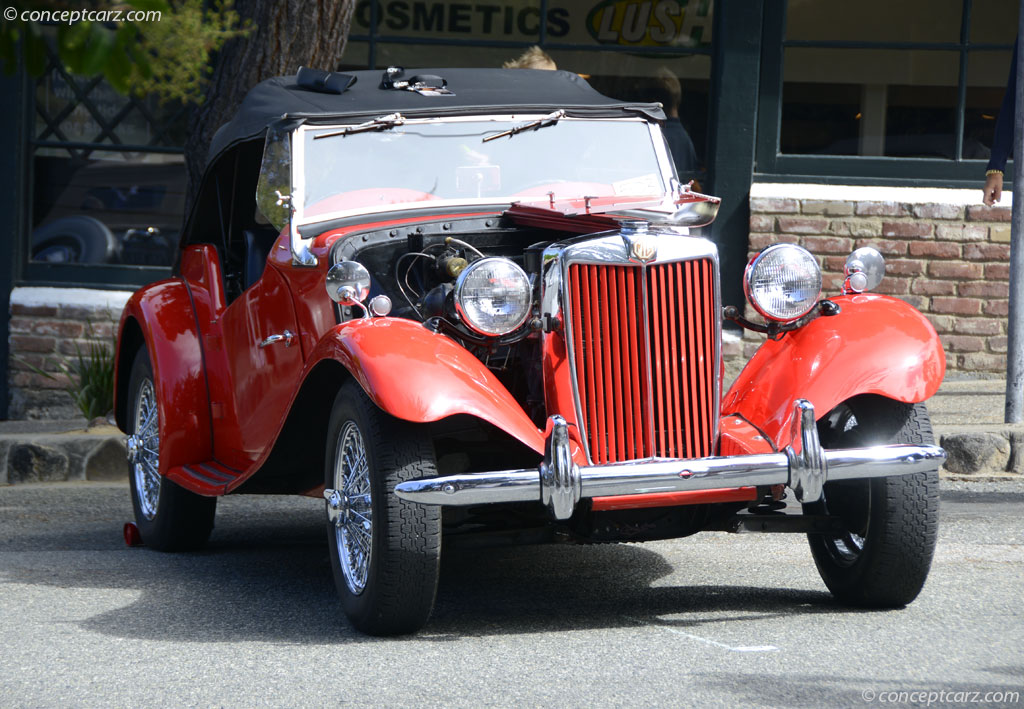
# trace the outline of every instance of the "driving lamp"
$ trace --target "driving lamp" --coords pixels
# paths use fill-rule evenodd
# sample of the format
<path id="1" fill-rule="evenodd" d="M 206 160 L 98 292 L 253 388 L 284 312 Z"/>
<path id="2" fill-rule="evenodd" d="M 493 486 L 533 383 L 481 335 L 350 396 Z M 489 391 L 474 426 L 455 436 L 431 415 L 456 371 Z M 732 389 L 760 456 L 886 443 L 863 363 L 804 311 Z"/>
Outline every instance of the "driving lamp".
<path id="1" fill-rule="evenodd" d="M 821 291 L 822 279 L 820 269 L 815 259 L 807 250 L 792 244 L 775 244 L 765 249 L 750 261 L 744 275 L 744 288 L 746 296 L 755 310 L 767 319 L 784 322 L 796 320 L 809 312 L 816 304 Z"/>
<path id="2" fill-rule="evenodd" d="M 456 282 L 454 297 L 456 311 L 464 324 L 477 333 L 490 336 L 504 335 L 517 329 L 525 323 L 530 314 L 532 302 L 531 286 L 528 276 L 518 265 L 506 258 L 490 257 L 473 262 L 461 272 Z"/>
<path id="3" fill-rule="evenodd" d="M 844 271 L 845 275 L 844 292 L 848 293 L 852 292 L 859 293 L 875 289 L 880 283 L 884 276 L 885 270 L 885 262 L 883 256 L 875 249 L 871 247 L 862 247 L 857 249 L 847 258 Z"/>
<path id="4" fill-rule="evenodd" d="M 370 288 L 370 274 L 362 264 L 354 261 L 342 261 L 332 266 L 327 274 L 325 282 L 326 289 L 330 298 L 339 304 L 348 306 L 360 304 L 367 298 Z"/>

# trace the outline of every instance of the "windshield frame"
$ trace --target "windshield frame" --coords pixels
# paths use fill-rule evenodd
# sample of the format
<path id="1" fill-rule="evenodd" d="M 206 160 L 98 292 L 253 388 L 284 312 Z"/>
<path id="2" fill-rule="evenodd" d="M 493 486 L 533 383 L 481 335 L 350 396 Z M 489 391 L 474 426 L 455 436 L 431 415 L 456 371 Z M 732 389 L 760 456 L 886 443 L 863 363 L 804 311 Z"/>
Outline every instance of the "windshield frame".
<path id="1" fill-rule="evenodd" d="M 304 243 L 313 237 L 301 236 L 299 228 L 307 234 L 317 230 L 307 228 L 314 225 L 363 216 L 382 215 L 397 211 L 408 212 L 420 209 L 434 211 L 440 208 L 472 208 L 484 205 L 510 205 L 516 202 L 536 200 L 525 197 L 513 199 L 506 197 L 443 199 L 387 205 L 373 205 L 310 215 L 305 214 L 304 196 L 306 192 L 305 175 L 305 151 L 307 134 L 314 131 L 319 133 L 325 130 L 341 130 L 354 124 L 339 121 L 328 123 L 302 123 L 293 130 L 291 144 L 291 225 L 293 260 L 297 263 L 307 263 L 308 244 Z M 670 197 L 678 181 L 660 125 L 646 117 L 633 116 L 593 118 L 564 116 L 558 122 L 586 121 L 643 123 L 647 126 L 663 186 L 662 193 L 651 197 Z M 402 125 L 474 122 L 523 123 L 544 118 L 549 114 L 531 111 L 527 113 L 509 113 L 466 115 L 426 118 L 408 117 Z M 342 136 L 324 138 L 324 140 L 345 140 Z M 515 135 L 505 140 L 517 140 Z"/>

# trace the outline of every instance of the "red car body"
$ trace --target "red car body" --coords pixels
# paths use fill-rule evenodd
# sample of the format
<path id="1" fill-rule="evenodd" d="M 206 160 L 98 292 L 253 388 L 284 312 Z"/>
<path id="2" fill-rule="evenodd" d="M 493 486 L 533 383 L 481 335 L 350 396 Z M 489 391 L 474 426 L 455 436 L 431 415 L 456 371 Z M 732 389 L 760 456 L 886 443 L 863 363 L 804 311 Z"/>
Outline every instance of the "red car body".
<path id="1" fill-rule="evenodd" d="M 921 590 L 884 593 L 893 583 L 863 578 L 859 568 L 874 563 L 870 504 L 878 480 L 917 480 L 929 490 L 943 452 L 926 441 L 895 439 L 839 457 L 823 451 L 818 437 L 838 440 L 868 425 L 865 402 L 909 412 L 936 392 L 944 373 L 944 353 L 933 328 L 917 310 L 899 300 L 850 289 L 826 301 L 811 293 L 805 312 L 761 327 L 731 314 L 746 326 L 768 330 L 769 337 L 726 393 L 722 391 L 720 287 L 713 246 L 681 227 L 711 222 L 717 201 L 675 184 L 665 146 L 654 139 L 651 155 L 666 175 L 662 191 L 642 192 L 661 178 L 647 173 L 617 182 L 525 176 L 517 198 L 451 200 L 407 185 L 348 188 L 313 205 L 289 204 L 311 185 L 295 181 L 295 165 L 336 144 L 356 147 L 364 130 L 384 149 L 416 132 L 401 133 L 406 114 L 380 115 L 399 104 L 417 104 L 433 91 L 453 90 L 460 102 L 403 109 L 427 126 L 452 114 L 513 116 L 508 131 L 482 139 L 520 140 L 519 133 L 627 117 L 657 138 L 658 107 L 616 105 L 563 73 L 448 71 L 448 89 L 426 74 L 397 89 L 360 75 L 347 93 L 320 96 L 321 114 L 305 113 L 284 130 L 291 147 L 292 193 L 276 200 L 292 211 L 262 252 L 248 230 L 244 248 L 233 249 L 230 222 L 252 213 L 227 205 L 225 193 L 248 199 L 264 156 L 257 201 L 264 208 L 277 100 L 310 101 L 303 83 L 280 78 L 258 88 L 215 142 L 203 192 L 186 228 L 175 277 L 138 290 L 121 318 L 116 377 L 116 417 L 130 437 L 136 510 L 146 543 L 168 549 L 196 546 L 210 531 L 188 532 L 192 518 L 212 519 L 212 498 L 238 491 L 325 495 L 339 591 L 352 622 L 368 632 L 409 632 L 427 621 L 429 602 L 410 615 L 379 600 L 392 551 L 377 536 L 394 509 L 434 510 L 438 525 L 417 537 L 456 539 L 465 527 L 580 541 L 642 540 L 748 526 L 744 519 L 778 513 L 785 484 L 797 492 L 805 511 L 779 523 L 825 541 L 815 559 L 838 559 L 826 582 L 842 599 L 899 606 Z M 365 422 L 381 415 L 402 431 L 423 431 L 434 451 L 428 478 L 386 478 L 386 502 L 378 492 L 348 495 L 330 481 L 355 479 L 341 457 L 353 439 L 372 460 L 364 483 L 375 482 L 386 444 L 376 453 Z M 479 269 L 489 248 L 527 274 L 534 300 L 511 333 L 486 335 L 452 302 L 465 297 L 497 318 L 506 314 L 505 276 L 489 275 L 482 296 L 442 269 Z M 494 165 L 471 144 L 459 151 L 454 191 L 511 180 L 509 163 Z M 390 315 L 361 303 L 357 280 L 324 293 L 339 266 L 371 273 L 365 289 L 395 280 L 390 295 L 409 304 Z M 549 113 L 566 87 L 581 92 L 577 108 Z M 821 491 L 857 484 L 842 506 Z M 794 299 L 798 288 L 787 281 L 764 292 Z M 424 590 L 432 603 L 436 572 L 415 577 Z M 257 274 L 239 276 L 254 252 L 263 257 Z M 345 392 L 361 392 L 369 406 L 343 402 Z M 934 544 L 934 515 L 919 522 Z M 345 545 L 364 532 L 368 550 Z M 515 103 L 525 81 L 533 102 Z M 597 160 L 586 150 L 565 160 Z M 849 410 L 839 429 L 828 423 Z"/>

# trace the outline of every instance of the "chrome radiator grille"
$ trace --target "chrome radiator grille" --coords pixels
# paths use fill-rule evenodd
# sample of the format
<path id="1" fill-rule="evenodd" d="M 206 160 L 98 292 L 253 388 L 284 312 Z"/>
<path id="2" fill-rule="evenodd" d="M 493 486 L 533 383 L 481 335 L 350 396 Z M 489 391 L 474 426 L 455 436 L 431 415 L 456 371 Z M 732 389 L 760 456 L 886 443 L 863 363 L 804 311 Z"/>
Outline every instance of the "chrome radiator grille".
<path id="1" fill-rule="evenodd" d="M 602 463 L 653 457 L 701 458 L 711 454 L 714 436 L 717 321 L 714 298 L 714 262 L 709 258 L 646 266 L 569 264 L 567 286 L 575 379 L 580 405 L 579 418 L 593 463 Z"/>

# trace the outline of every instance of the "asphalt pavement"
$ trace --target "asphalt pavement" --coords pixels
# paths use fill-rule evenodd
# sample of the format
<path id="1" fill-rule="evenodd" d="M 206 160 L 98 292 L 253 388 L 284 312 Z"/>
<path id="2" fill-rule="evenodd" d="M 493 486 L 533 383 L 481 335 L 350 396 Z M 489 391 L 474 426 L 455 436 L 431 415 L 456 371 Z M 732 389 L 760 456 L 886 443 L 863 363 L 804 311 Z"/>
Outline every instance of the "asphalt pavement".
<path id="1" fill-rule="evenodd" d="M 256 496 L 221 499 L 212 542 L 204 552 L 172 555 L 123 545 L 120 526 L 132 516 L 126 484 L 83 482 L 0 486 L 0 707 L 111 707 L 528 706 L 590 707 L 709 706 L 864 707 L 878 704 L 1024 706 L 1024 539 L 1022 482 L 984 483 L 943 481 L 939 546 L 929 581 L 919 599 L 901 611 L 862 611 L 841 606 L 824 590 L 802 536 L 706 533 L 691 538 L 635 545 L 521 547 L 446 552 L 435 614 L 422 633 L 408 638 L 374 639 L 351 630 L 340 611 L 330 575 L 321 500 Z"/>

